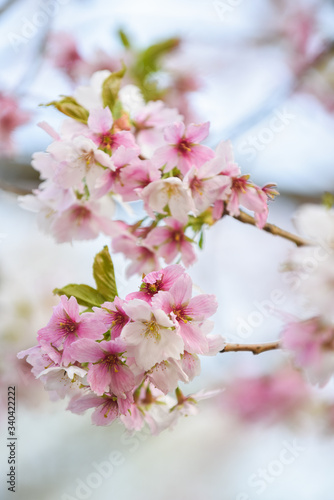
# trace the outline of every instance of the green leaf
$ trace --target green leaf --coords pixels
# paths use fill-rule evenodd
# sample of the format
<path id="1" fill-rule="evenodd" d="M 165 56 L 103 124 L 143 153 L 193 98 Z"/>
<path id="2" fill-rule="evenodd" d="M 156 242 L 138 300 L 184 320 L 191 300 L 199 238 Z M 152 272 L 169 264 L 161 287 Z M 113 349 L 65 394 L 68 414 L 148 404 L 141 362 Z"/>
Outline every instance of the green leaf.
<path id="1" fill-rule="evenodd" d="M 100 292 L 89 286 L 84 284 L 70 284 L 58 289 L 59 288 L 54 289 L 53 293 L 59 295 L 66 295 L 69 299 L 69 297 L 74 296 L 79 304 L 90 308 L 94 306 L 99 307 L 104 301 L 105 303 L 105 298 Z"/>
<path id="2" fill-rule="evenodd" d="M 120 89 L 122 79 L 126 71 L 126 67 L 122 61 L 122 69 L 117 72 L 114 72 L 108 77 L 104 81 L 102 87 L 102 98 L 104 107 L 108 106 L 112 112 L 118 98 L 118 94 Z"/>
<path id="3" fill-rule="evenodd" d="M 139 57 L 139 62 L 147 69 L 146 73 L 152 71 L 157 71 L 160 58 L 165 55 L 169 53 L 179 46 L 181 40 L 177 38 L 170 38 L 157 43 L 150 46 L 141 53 Z"/>
<path id="4" fill-rule="evenodd" d="M 126 49 L 130 49 L 131 48 L 131 44 L 129 39 L 126 33 L 121 29 L 118 32 L 118 34 L 123 45 Z"/>
<path id="5" fill-rule="evenodd" d="M 113 108 L 113 112 L 112 112 L 114 120 L 120 119 L 123 113 L 123 109 L 121 101 L 117 99 L 115 103 Z"/>
<path id="6" fill-rule="evenodd" d="M 106 300 L 113 301 L 116 295 L 118 295 L 114 271 L 114 266 L 107 246 L 105 246 L 102 251 L 97 254 L 94 261 L 93 268 L 93 275 L 97 286 L 97 290 L 104 296 Z"/>
<path id="7" fill-rule="evenodd" d="M 77 102 L 73 97 L 68 96 L 64 96 L 60 101 L 53 101 L 42 106 L 53 106 L 61 112 L 66 115 L 82 123 L 87 124 L 89 113 L 86 109 Z"/>
<path id="8" fill-rule="evenodd" d="M 201 231 L 200 238 L 198 244 L 200 249 L 203 249 L 204 239 L 204 235 L 203 231 Z"/>

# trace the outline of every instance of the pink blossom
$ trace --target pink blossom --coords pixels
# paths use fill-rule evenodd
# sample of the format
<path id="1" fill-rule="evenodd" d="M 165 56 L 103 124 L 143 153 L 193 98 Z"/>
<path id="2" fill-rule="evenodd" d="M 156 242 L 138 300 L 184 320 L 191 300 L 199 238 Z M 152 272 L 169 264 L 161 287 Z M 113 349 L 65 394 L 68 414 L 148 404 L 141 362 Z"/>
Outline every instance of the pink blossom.
<path id="1" fill-rule="evenodd" d="M 82 59 L 79 53 L 75 38 L 70 33 L 64 32 L 58 32 L 53 34 L 49 37 L 48 44 L 48 56 L 56 67 L 63 69 L 71 78 L 76 79 L 78 67 L 82 61 Z"/>
<path id="2" fill-rule="evenodd" d="M 155 153 L 153 159 L 159 168 L 164 167 L 164 172 L 168 172 L 177 166 L 184 176 L 193 166 L 198 168 L 206 162 L 214 157 L 214 152 L 209 148 L 198 143 L 206 138 L 209 132 L 209 122 L 196 125 L 191 123 L 187 128 L 182 122 L 177 122 L 172 125 L 166 127 L 164 137 L 169 146 L 160 147 Z"/>
<path id="3" fill-rule="evenodd" d="M 83 396 L 76 396 L 72 398 L 67 408 L 70 412 L 77 414 L 83 414 L 87 409 L 94 408 L 95 409 L 92 415 L 92 423 L 99 426 L 105 426 L 110 424 L 120 416 L 120 411 L 118 406 L 116 397 L 105 395 L 101 397 L 97 396 L 94 394 L 88 394 Z"/>
<path id="4" fill-rule="evenodd" d="M 140 390 L 135 392 L 134 402 L 131 407 L 129 412 L 120 416 L 120 419 L 127 429 L 132 430 L 141 430 L 145 423 L 149 426 L 150 430 L 153 435 L 157 435 L 167 428 L 172 426 L 176 419 L 174 414 L 170 412 L 171 405 L 173 404 L 174 400 L 168 396 L 165 396 L 161 391 L 147 383 L 145 383 Z"/>
<path id="5" fill-rule="evenodd" d="M 43 349 L 41 345 L 37 345 L 24 351 L 20 351 L 17 355 L 18 359 L 22 359 L 26 357 L 26 361 L 32 366 L 31 371 L 36 378 L 46 369 L 50 367 L 55 367 L 60 365 L 62 361 L 62 356 L 60 352 L 56 349 L 51 346 L 52 350 L 51 358 Z"/>
<path id="6" fill-rule="evenodd" d="M 122 193 L 122 189 L 124 185 L 124 180 L 121 176 L 123 169 L 138 157 L 139 151 L 138 147 L 132 148 L 127 148 L 122 145 L 113 153 L 111 160 L 112 160 L 112 168 L 108 168 L 101 177 L 97 185 L 97 196 L 103 196 L 103 195 L 111 192 Z M 136 193 L 134 199 L 138 199 Z"/>
<path id="7" fill-rule="evenodd" d="M 322 322 L 320 317 L 313 317 L 313 318 L 303 321 L 289 323 L 285 328 L 282 335 L 282 343 L 284 348 L 293 354 L 296 364 L 305 369 L 310 378 L 313 383 L 317 383 L 321 386 L 325 385 L 334 373 L 334 330 L 332 326 L 327 325 Z"/>
<path id="8" fill-rule="evenodd" d="M 90 137 L 95 143 L 99 147 L 103 150 L 110 152 L 114 151 L 122 145 L 127 148 L 137 148 L 134 137 L 131 132 L 128 131 L 112 132 L 113 122 L 113 118 L 109 107 L 103 108 L 102 107 L 91 110 L 88 120 L 88 124 L 89 130 L 93 133 Z"/>
<path id="9" fill-rule="evenodd" d="M 124 310 L 133 321 L 125 326 L 122 331 L 121 337 L 128 346 L 132 346 L 132 349 L 137 365 L 144 370 L 148 370 L 158 363 L 169 358 L 179 359 L 184 350 L 184 347 L 182 339 L 176 330 L 173 321 L 170 320 L 165 312 L 160 309 L 154 309 L 146 302 L 139 299 L 135 299 L 124 305 Z"/>
<path id="10" fill-rule="evenodd" d="M 109 218 L 99 214 L 100 206 L 95 201 L 90 201 L 85 203 L 76 203 L 57 215 L 51 227 L 51 229 L 58 243 L 68 242 L 73 240 L 87 240 L 96 238 L 101 232 L 112 235 L 114 228 L 113 222 Z"/>
<path id="11" fill-rule="evenodd" d="M 190 353 L 185 350 L 183 354 L 181 356 L 181 363 L 182 369 L 186 374 L 190 381 L 197 376 L 200 375 L 201 370 L 200 361 L 197 355 L 195 354 Z"/>
<path id="12" fill-rule="evenodd" d="M 95 313 L 95 317 L 105 325 L 106 331 L 110 329 L 111 333 L 111 339 L 113 340 L 120 336 L 121 332 L 123 328 L 130 320 L 123 308 L 124 301 L 116 296 L 113 302 L 106 302 L 102 304 L 99 308 L 95 307 L 93 309 Z"/>
<path id="13" fill-rule="evenodd" d="M 69 300 L 65 295 L 61 295 L 59 304 L 53 308 L 53 314 L 47 326 L 38 331 L 38 339 L 40 344 L 48 355 L 57 363 L 60 357 L 53 352 L 56 348 L 59 352 L 62 348 L 62 363 L 66 366 L 69 362 L 74 361 L 69 351 L 70 345 L 79 338 L 101 339 L 105 330 L 104 324 L 97 321 L 92 313 L 87 313 L 79 314 L 79 306 L 76 299 L 72 296 Z"/>
<path id="14" fill-rule="evenodd" d="M 229 410 L 233 415 L 237 415 L 240 419 L 246 422 L 267 421 L 272 423 L 279 420 L 293 416 L 298 410 L 302 409 L 309 396 L 309 392 L 306 384 L 302 377 L 297 371 L 287 367 L 282 367 L 270 374 L 256 377 L 246 377 L 238 378 L 231 382 L 224 393 L 222 394 L 221 401 L 224 411 Z"/>
<path id="15" fill-rule="evenodd" d="M 232 192 L 227 204 L 227 211 L 231 216 L 240 215 L 239 204 L 250 210 L 255 212 L 255 220 L 256 218 L 258 228 L 263 228 L 266 222 L 268 213 L 267 198 L 266 194 L 258 187 L 248 180 L 250 175 L 246 175 L 239 177 L 232 178 Z"/>
<path id="16" fill-rule="evenodd" d="M 156 149 L 164 145 L 163 132 L 165 127 L 175 122 L 181 121 L 182 117 L 175 108 L 167 108 L 165 104 L 161 101 L 151 101 L 136 112 L 133 118 L 137 133 L 136 136 L 137 141 L 146 157 L 150 158 Z"/>
<path id="17" fill-rule="evenodd" d="M 147 377 L 150 382 L 157 388 L 166 394 L 176 389 L 180 381 L 187 383 L 189 382 L 189 379 L 182 367 L 182 363 L 181 362 L 171 358 L 158 363 L 147 372 Z"/>
<path id="18" fill-rule="evenodd" d="M 123 200 L 128 201 L 134 201 L 138 199 L 142 190 L 151 183 L 161 178 L 161 172 L 153 164 L 150 160 L 142 160 L 138 159 L 131 162 L 132 163 L 122 170 L 120 174 L 120 184 L 117 190 L 118 193 L 122 195 Z"/>
<path id="19" fill-rule="evenodd" d="M 208 350 L 208 342 L 204 331 L 201 327 L 201 322 L 216 312 L 217 306 L 217 302 L 214 295 L 210 295 L 202 294 L 192 298 L 192 281 L 189 275 L 183 273 L 172 286 L 168 292 L 160 291 L 152 300 L 153 307 L 160 308 L 173 317 L 178 325 L 178 330 L 184 342 L 185 350 L 192 353 L 196 353 L 205 354 Z"/>
<path id="20" fill-rule="evenodd" d="M 242 174 L 239 167 L 235 162 L 233 150 L 231 141 L 227 141 L 221 141 L 218 145 L 215 150 L 215 159 L 209 164 L 212 164 L 218 168 L 219 164 L 221 174 L 230 177 L 236 177 Z"/>
<path id="21" fill-rule="evenodd" d="M 167 292 L 180 275 L 184 273 L 184 268 L 180 265 L 170 265 L 158 271 L 154 271 L 144 276 L 139 292 L 134 292 L 127 295 L 126 299 L 129 300 L 136 298 L 144 300 L 151 304 L 152 297 L 157 294 L 161 290 Z"/>
<path id="22" fill-rule="evenodd" d="M 163 227 L 156 227 L 150 232 L 144 241 L 145 244 L 156 249 L 159 256 L 164 258 L 167 264 L 171 263 L 180 252 L 183 264 L 187 267 L 194 263 L 196 259 L 196 255 L 193 248 L 191 241 L 185 234 L 185 225 L 181 222 L 170 217 L 164 220 L 166 225 Z"/>
<path id="23" fill-rule="evenodd" d="M 168 206 L 171 214 L 175 219 L 185 220 L 189 212 L 196 210 L 189 190 L 182 182 L 179 178 L 171 177 L 169 178 L 154 181 L 143 189 L 140 195 L 144 202 L 144 207 L 148 214 L 154 219 L 155 218 L 154 211 L 165 215 L 165 207 Z"/>
<path id="24" fill-rule="evenodd" d="M 232 182 L 229 176 L 221 174 L 221 165 L 220 158 L 214 158 L 214 159 L 206 163 L 198 169 L 192 168 L 187 175 L 185 179 L 186 185 L 189 186 L 196 208 L 196 213 L 202 213 L 218 199 L 224 200 L 230 193 L 230 189 Z"/>
<path id="25" fill-rule="evenodd" d="M 148 273 L 160 267 L 157 255 L 156 254 L 153 249 L 144 244 L 140 244 L 137 238 L 132 234 L 124 231 L 124 233 L 116 236 L 112 241 L 112 247 L 114 252 L 121 252 L 128 258 L 133 261 L 127 269 L 126 276 L 128 277 L 134 274 Z"/>
<path id="26" fill-rule="evenodd" d="M 54 171 L 53 180 L 63 188 L 72 188 L 78 185 L 85 178 L 87 184 L 90 189 L 94 188 L 97 179 L 103 174 L 103 170 L 102 166 L 110 169 L 114 169 L 114 165 L 109 155 L 98 149 L 94 142 L 88 138 L 83 136 L 78 136 L 70 141 L 55 141 L 46 149 L 58 165 Z"/>
<path id="27" fill-rule="evenodd" d="M 0 93 L 0 153 L 2 154 L 9 155 L 13 153 L 14 147 L 12 136 L 13 132 L 20 126 L 26 124 L 30 119 L 30 113 L 21 110 L 17 101 L 14 97 L 4 95 L 3 93 Z"/>
<path id="28" fill-rule="evenodd" d="M 125 399 L 127 393 L 134 389 L 134 376 L 130 369 L 122 359 L 122 355 L 127 348 L 124 342 L 119 338 L 109 341 L 96 342 L 87 338 L 78 340 L 71 345 L 70 352 L 72 358 L 81 363 L 89 362 L 89 368 L 87 380 L 92 390 L 98 395 L 102 395 L 106 392 L 111 392 L 121 399 Z"/>

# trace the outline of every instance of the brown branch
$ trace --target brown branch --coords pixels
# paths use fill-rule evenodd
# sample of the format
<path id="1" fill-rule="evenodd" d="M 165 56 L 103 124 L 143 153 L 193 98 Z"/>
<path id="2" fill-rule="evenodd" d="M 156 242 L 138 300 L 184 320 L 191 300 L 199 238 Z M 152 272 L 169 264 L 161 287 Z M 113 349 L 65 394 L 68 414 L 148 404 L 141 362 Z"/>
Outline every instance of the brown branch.
<path id="1" fill-rule="evenodd" d="M 312 245 L 312 243 L 294 234 L 284 230 L 270 223 L 266 223 L 263 229 L 265 231 L 293 242 L 299 247 L 304 246 Z M 240 210 L 240 215 L 232 217 L 241 222 L 255 226 L 256 224 L 254 217 Z"/>
<path id="2" fill-rule="evenodd" d="M 221 353 L 227 352 L 231 352 L 244 351 L 251 352 L 255 355 L 268 351 L 273 350 L 280 349 L 280 341 L 274 341 L 269 343 L 259 344 L 243 344 L 227 343 Z"/>
<path id="3" fill-rule="evenodd" d="M 32 191 L 33 190 L 24 188 L 7 183 L 7 182 L 0 179 L 0 190 L 18 195 L 23 195 L 32 194 Z"/>

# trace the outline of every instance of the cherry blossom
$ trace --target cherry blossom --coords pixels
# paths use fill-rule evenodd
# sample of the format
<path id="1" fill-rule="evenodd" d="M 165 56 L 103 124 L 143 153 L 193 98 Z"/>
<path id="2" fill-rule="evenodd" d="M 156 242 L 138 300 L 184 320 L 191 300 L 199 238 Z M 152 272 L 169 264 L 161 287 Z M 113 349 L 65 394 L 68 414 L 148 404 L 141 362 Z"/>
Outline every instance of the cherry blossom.
<path id="1" fill-rule="evenodd" d="M 0 154 L 7 155 L 11 155 L 15 150 L 12 135 L 15 130 L 29 121 L 31 116 L 27 111 L 23 111 L 14 97 L 0 93 Z"/>
<path id="2" fill-rule="evenodd" d="M 166 226 L 154 228 L 148 235 L 144 241 L 147 245 L 156 249 L 159 256 L 163 257 L 167 264 L 171 263 L 179 253 L 181 255 L 181 259 L 184 265 L 188 267 L 190 265 L 197 259 L 190 239 L 185 234 L 185 224 L 175 219 L 169 217 L 164 220 Z"/>
<path id="3" fill-rule="evenodd" d="M 213 295 L 206 295 L 202 294 L 191 298 L 192 292 L 192 282 L 190 276 L 186 274 L 180 276 L 176 282 L 171 287 L 169 291 L 160 291 L 152 300 L 153 307 L 159 307 L 174 318 L 178 325 L 178 330 L 184 342 L 185 350 L 191 352 L 203 354 L 208 351 L 208 342 L 205 333 L 207 332 L 202 329 L 203 321 L 215 313 L 217 308 L 217 303 Z"/>
<path id="4" fill-rule="evenodd" d="M 89 362 L 89 369 L 87 379 L 93 392 L 101 396 L 106 392 L 111 392 L 121 399 L 125 399 L 127 393 L 134 389 L 134 376 L 130 369 L 122 359 L 122 354 L 126 351 L 127 345 L 119 338 L 109 341 L 96 342 L 86 338 L 77 341 L 71 344 L 70 351 L 72 358 L 82 363 Z"/>
<path id="5" fill-rule="evenodd" d="M 195 210 L 195 206 L 189 191 L 179 178 L 170 177 L 166 179 L 156 180 L 143 189 L 140 195 L 144 202 L 145 211 L 153 218 L 155 218 L 154 213 L 166 214 L 166 207 L 168 207 L 172 216 L 176 219 L 184 220 L 188 213 Z"/>
<path id="6" fill-rule="evenodd" d="M 54 312 L 47 326 L 38 330 L 38 339 L 40 344 L 53 361 L 59 360 L 58 355 L 55 356 L 54 349 L 58 350 L 62 349 L 62 363 L 66 365 L 73 360 L 69 350 L 70 345 L 79 338 L 83 338 L 100 339 L 105 331 L 105 327 L 103 323 L 96 321 L 91 313 L 87 313 L 79 315 L 79 306 L 74 296 L 69 299 L 64 295 L 60 297 L 60 303 L 54 307 Z"/>
<path id="7" fill-rule="evenodd" d="M 155 152 L 153 159 L 158 167 L 164 167 L 164 172 L 168 172 L 177 166 L 184 176 L 193 166 L 199 167 L 209 160 L 214 157 L 214 152 L 209 148 L 198 143 L 205 139 L 209 132 L 209 122 L 197 125 L 191 124 L 187 127 L 181 122 L 176 122 L 165 129 L 164 139 L 169 144 L 160 148 Z"/>
<path id="8" fill-rule="evenodd" d="M 322 386 L 327 383 L 334 373 L 334 327 L 331 325 L 326 325 L 318 316 L 304 321 L 297 321 L 288 323 L 285 327 L 282 334 L 282 339 L 283 347 L 287 349 L 293 356 L 297 365 L 303 368 L 311 381 Z"/>
<path id="9" fill-rule="evenodd" d="M 180 275 L 184 273 L 184 268 L 180 265 L 170 265 L 158 271 L 154 271 L 144 276 L 140 287 L 140 291 L 131 293 L 127 295 L 126 299 L 128 300 L 136 298 L 144 300 L 150 303 L 154 295 L 156 295 L 160 290 L 164 291 L 168 291 L 173 284 L 177 280 Z"/>
<path id="10" fill-rule="evenodd" d="M 145 301 L 138 299 L 134 299 L 124 306 L 124 310 L 133 321 L 125 326 L 122 331 L 121 337 L 127 345 L 132 347 L 132 352 L 139 367 L 145 370 L 149 370 L 157 363 L 169 358 L 179 359 L 184 349 L 183 340 L 177 332 L 174 323 L 162 309 L 154 309 Z"/>

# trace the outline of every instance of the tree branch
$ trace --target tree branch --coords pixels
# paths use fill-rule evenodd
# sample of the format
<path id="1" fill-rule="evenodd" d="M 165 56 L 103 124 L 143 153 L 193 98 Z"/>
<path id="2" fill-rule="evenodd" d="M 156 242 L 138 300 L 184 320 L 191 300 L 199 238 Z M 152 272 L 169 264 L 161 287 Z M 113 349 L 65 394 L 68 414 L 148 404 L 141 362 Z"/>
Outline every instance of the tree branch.
<path id="1" fill-rule="evenodd" d="M 299 247 L 304 246 L 312 245 L 312 243 L 294 234 L 284 230 L 270 223 L 266 223 L 263 229 L 265 231 L 293 242 Z M 240 215 L 232 217 L 241 222 L 255 226 L 256 224 L 254 217 L 240 210 Z"/>
<path id="2" fill-rule="evenodd" d="M 269 343 L 257 344 L 243 344 L 231 343 L 227 343 L 221 353 L 227 352 L 231 352 L 244 351 L 251 352 L 255 355 L 268 351 L 273 350 L 280 349 L 280 341 L 274 341 Z"/>
<path id="3" fill-rule="evenodd" d="M 18 186 L 7 183 L 7 182 L 0 179 L 0 190 L 18 195 L 23 195 L 32 194 L 32 190 L 30 189 L 23 188 Z"/>

